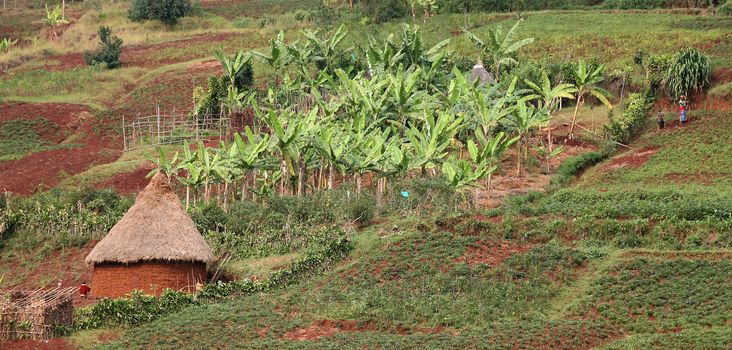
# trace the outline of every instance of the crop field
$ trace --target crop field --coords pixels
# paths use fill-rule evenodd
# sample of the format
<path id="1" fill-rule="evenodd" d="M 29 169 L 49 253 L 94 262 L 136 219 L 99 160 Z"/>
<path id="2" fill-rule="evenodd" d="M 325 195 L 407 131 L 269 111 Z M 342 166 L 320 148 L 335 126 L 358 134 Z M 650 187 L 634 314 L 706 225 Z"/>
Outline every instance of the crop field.
<path id="1" fill-rule="evenodd" d="M 0 309 L 15 291 L 75 287 L 85 280 L 93 286 L 90 300 L 73 293 L 74 323 L 53 325 L 56 338 L 48 342 L 26 339 L 0 340 L 0 349 L 728 349 L 732 342 L 732 32 L 732 1 L 692 2 L 615 1 L 456 1 L 174 0 L 158 6 L 154 0 L 61 2 L 6 1 L 0 9 Z M 83 261 L 139 198 L 154 173 L 174 192 L 213 255 L 204 284 L 191 293 L 169 290 L 157 297 L 134 291 L 121 298 L 96 298 L 92 265 Z M 198 121 L 226 115 L 227 128 L 221 130 Z M 679 105 L 685 105 L 689 122 L 679 122 Z M 2 321 L 0 330 L 30 326 Z M 126 148 L 132 131 L 140 148 Z M 130 121 L 152 115 L 145 127 Z M 160 132 L 169 118 L 174 128 Z"/>

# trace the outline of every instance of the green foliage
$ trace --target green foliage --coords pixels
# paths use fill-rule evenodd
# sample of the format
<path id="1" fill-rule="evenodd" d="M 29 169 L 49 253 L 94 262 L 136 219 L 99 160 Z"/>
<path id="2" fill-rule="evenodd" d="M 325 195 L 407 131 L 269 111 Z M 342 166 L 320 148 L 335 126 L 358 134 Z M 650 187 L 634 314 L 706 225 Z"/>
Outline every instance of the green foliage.
<path id="1" fill-rule="evenodd" d="M 676 259 L 658 261 L 652 258 L 640 257 L 615 265 L 593 284 L 588 305 L 580 313 L 587 311 L 591 307 L 597 310 L 598 317 L 633 332 L 658 332 L 671 331 L 681 323 L 686 327 L 701 326 L 725 326 L 729 316 L 727 312 L 732 295 L 732 291 L 725 287 L 729 282 L 728 278 L 732 273 L 732 263 L 725 259 L 715 260 L 706 260 L 701 253 L 698 260 Z"/>
<path id="2" fill-rule="evenodd" d="M 584 153 L 568 158 L 562 162 L 556 170 L 554 175 L 551 179 L 550 189 L 556 189 L 566 185 L 579 174 L 583 171 L 600 162 L 607 158 L 611 154 L 612 148 L 606 148 L 599 151 L 593 151 Z"/>
<path id="3" fill-rule="evenodd" d="M 147 20 L 160 20 L 166 27 L 171 28 L 177 24 L 180 18 L 185 17 L 191 14 L 192 8 L 190 0 L 133 0 L 132 4 L 128 12 L 128 18 L 133 21 L 140 22 Z"/>
<path id="4" fill-rule="evenodd" d="M 625 102 L 625 108 L 620 116 L 612 116 L 607 124 L 603 125 L 603 129 L 605 134 L 609 139 L 626 144 L 629 143 L 632 137 L 643 131 L 648 119 L 648 114 L 654 103 L 654 99 L 650 98 L 644 94 L 639 93 L 635 93 L 628 96 Z"/>
<path id="5" fill-rule="evenodd" d="M 9 249 L 13 248 L 19 251 L 30 251 L 44 243 L 53 249 L 68 246 L 82 246 L 91 239 L 99 239 L 104 236 L 126 211 L 131 205 L 131 199 L 121 197 L 111 190 L 96 190 L 92 189 L 74 190 L 65 190 L 56 189 L 27 198 L 20 198 L 12 197 L 8 199 L 9 206 L 3 211 L 4 220 L 9 224 L 5 234 L 10 239 L 1 241 L 2 249 Z"/>
<path id="6" fill-rule="evenodd" d="M 717 14 L 723 16 L 732 16 L 732 1 L 727 0 L 726 2 L 717 8 Z"/>
<path id="7" fill-rule="evenodd" d="M 101 26 L 98 31 L 101 47 L 98 51 L 84 52 L 84 58 L 87 65 L 104 64 L 106 68 L 111 69 L 119 67 L 121 64 L 119 60 L 121 53 L 122 40 L 116 36 L 112 36 L 110 28 L 105 26 Z"/>
<path id="8" fill-rule="evenodd" d="M 668 1 L 662 0 L 606 0 L 602 2 L 602 8 L 613 9 L 648 9 L 663 8 Z"/>
<path id="9" fill-rule="evenodd" d="M 220 78 L 216 76 L 211 76 L 208 80 L 208 85 L 206 89 L 199 87 L 195 89 L 193 94 L 194 108 L 194 115 L 198 116 L 211 115 L 218 115 L 221 111 L 221 105 L 225 100 L 228 93 L 226 83 L 229 79 L 225 78 Z"/>
<path id="10" fill-rule="evenodd" d="M 694 91 L 699 91 L 709 84 L 709 77 L 711 73 L 711 58 L 694 48 L 688 48 L 683 50 L 676 52 L 670 64 L 666 77 L 665 87 L 670 98 L 677 99 L 683 95 L 687 95 Z"/>
<path id="11" fill-rule="evenodd" d="M 370 1 L 366 3 L 366 12 L 374 23 L 382 23 L 405 17 L 409 15 L 410 11 L 405 1 L 399 0 L 381 0 L 379 1 Z"/>
<path id="12" fill-rule="evenodd" d="M 19 40 L 14 40 L 10 38 L 3 38 L 0 42 L 0 53 L 4 53 L 10 51 L 10 50 L 18 41 Z"/>

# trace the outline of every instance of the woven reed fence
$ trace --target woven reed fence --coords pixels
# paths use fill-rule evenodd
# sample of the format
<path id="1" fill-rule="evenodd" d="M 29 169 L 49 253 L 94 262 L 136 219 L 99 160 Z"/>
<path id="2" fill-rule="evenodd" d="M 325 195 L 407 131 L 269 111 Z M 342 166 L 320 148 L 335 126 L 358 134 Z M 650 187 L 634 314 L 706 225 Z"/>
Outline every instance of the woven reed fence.
<path id="1" fill-rule="evenodd" d="M 61 330 L 70 328 L 73 323 L 74 308 L 73 307 L 72 296 L 76 291 L 76 287 L 64 288 L 42 289 L 34 291 L 12 291 L 0 296 L 0 341 L 20 339 L 47 340 L 57 335 Z"/>

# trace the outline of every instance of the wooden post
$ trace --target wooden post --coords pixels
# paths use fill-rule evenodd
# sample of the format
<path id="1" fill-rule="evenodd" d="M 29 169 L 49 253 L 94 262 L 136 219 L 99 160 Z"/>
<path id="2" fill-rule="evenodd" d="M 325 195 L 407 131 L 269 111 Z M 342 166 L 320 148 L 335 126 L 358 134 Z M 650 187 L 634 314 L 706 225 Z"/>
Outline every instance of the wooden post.
<path id="1" fill-rule="evenodd" d="M 126 135 L 125 118 L 123 114 L 122 119 L 123 139 L 123 150 L 126 151 L 127 151 L 127 140 Z"/>
<path id="2" fill-rule="evenodd" d="M 157 144 L 160 145 L 161 145 L 160 125 L 160 113 L 159 104 L 156 109 L 157 128 Z"/>

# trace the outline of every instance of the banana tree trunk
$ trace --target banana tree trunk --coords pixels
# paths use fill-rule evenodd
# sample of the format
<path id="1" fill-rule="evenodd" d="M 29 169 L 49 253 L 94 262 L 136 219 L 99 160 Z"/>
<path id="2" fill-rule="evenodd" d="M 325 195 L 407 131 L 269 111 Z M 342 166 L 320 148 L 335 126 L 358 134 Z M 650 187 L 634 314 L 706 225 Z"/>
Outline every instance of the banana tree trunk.
<path id="1" fill-rule="evenodd" d="M 522 146 L 521 144 L 523 140 L 523 137 L 521 136 L 518 141 L 517 144 L 517 171 L 516 175 L 517 177 L 521 176 L 522 164 Z"/>
<path id="2" fill-rule="evenodd" d="M 224 187 L 223 202 L 223 208 L 225 212 L 227 210 L 228 194 L 228 187 L 229 183 L 225 181 Z"/>
<path id="3" fill-rule="evenodd" d="M 186 188 L 186 210 L 188 210 L 190 206 L 190 185 L 187 185 Z"/>
<path id="4" fill-rule="evenodd" d="M 569 139 L 574 139 L 574 134 L 576 123 L 576 119 L 578 114 L 578 110 L 583 101 L 582 100 L 582 96 L 578 96 L 577 102 L 575 108 L 573 115 L 569 133 L 568 136 Z"/>
<path id="5" fill-rule="evenodd" d="M 354 174 L 356 186 L 356 193 L 359 193 L 360 195 L 362 188 L 362 183 L 361 174 L 355 173 L 357 174 Z"/>
<path id="6" fill-rule="evenodd" d="M 327 186 L 329 190 L 332 190 L 334 185 L 335 167 L 332 163 L 329 167 L 329 171 L 328 175 Z"/>
<path id="7" fill-rule="evenodd" d="M 306 170 L 302 156 L 301 154 L 298 158 L 298 177 L 297 192 L 297 196 L 302 196 L 304 195 L 305 185 L 305 174 Z"/>

